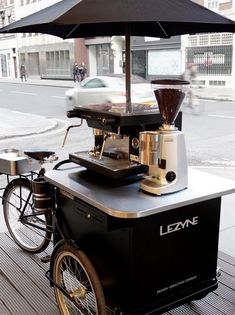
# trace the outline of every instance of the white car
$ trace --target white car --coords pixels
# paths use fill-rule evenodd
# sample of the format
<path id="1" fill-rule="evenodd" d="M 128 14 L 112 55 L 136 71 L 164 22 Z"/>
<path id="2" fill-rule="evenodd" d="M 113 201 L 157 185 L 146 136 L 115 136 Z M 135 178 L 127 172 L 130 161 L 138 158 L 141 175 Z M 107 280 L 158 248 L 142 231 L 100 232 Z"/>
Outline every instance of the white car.
<path id="1" fill-rule="evenodd" d="M 80 83 L 78 87 L 73 88 L 66 91 L 65 95 L 67 110 L 71 110 L 77 107 L 83 107 L 87 105 L 111 103 L 126 103 L 125 82 L 125 75 L 120 75 L 118 76 L 99 76 L 87 77 Z M 150 83 L 141 78 L 137 76 L 132 76 L 131 93 L 131 97 L 132 103 L 138 103 L 150 105 L 155 107 L 157 105 L 153 90 Z"/>

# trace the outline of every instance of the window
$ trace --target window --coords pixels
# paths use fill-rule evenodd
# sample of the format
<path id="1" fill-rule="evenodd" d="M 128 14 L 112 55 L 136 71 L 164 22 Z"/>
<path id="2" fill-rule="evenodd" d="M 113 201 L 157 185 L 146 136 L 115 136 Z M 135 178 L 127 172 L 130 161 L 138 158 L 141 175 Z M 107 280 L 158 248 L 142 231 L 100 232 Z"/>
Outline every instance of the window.
<path id="1" fill-rule="evenodd" d="M 224 45 L 232 45 L 233 41 L 233 34 L 229 33 L 222 33 L 221 36 L 221 44 Z"/>
<path id="2" fill-rule="evenodd" d="M 91 80 L 86 84 L 83 85 L 83 88 L 99 88 L 106 87 L 105 83 L 101 80 L 97 79 L 93 79 Z"/>
<path id="3" fill-rule="evenodd" d="M 189 40 L 188 38 L 189 42 L 189 46 L 197 46 L 197 42 L 198 36 L 196 35 L 193 35 L 189 36 Z"/>
<path id="4" fill-rule="evenodd" d="M 211 34 L 210 37 L 210 45 L 220 45 L 220 34 L 218 33 L 219 34 L 214 33 L 216 34 Z"/>
<path id="5" fill-rule="evenodd" d="M 218 10 L 219 6 L 219 0 L 208 0 L 206 1 L 205 2 L 205 6 L 212 10 Z"/>
<path id="6" fill-rule="evenodd" d="M 151 75 L 179 75 L 182 73 L 181 64 L 181 51 L 178 49 L 169 49 L 165 50 L 164 49 L 160 50 L 149 50 L 148 53 L 148 74 Z"/>
<path id="7" fill-rule="evenodd" d="M 67 51 L 60 50 L 62 51 L 50 51 L 46 52 L 46 71 L 45 75 L 48 76 L 70 76 L 70 62 L 69 51 L 65 50 Z"/>
<path id="8" fill-rule="evenodd" d="M 202 46 L 208 45 L 209 39 L 209 34 L 202 34 L 204 35 L 199 35 L 199 45 Z"/>

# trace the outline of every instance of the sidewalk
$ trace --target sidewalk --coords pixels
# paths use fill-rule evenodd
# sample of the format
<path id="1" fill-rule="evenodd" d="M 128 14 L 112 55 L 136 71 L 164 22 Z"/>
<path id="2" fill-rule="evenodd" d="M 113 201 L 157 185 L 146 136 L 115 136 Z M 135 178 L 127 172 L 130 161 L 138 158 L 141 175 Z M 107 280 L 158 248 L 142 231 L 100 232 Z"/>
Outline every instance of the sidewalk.
<path id="1" fill-rule="evenodd" d="M 55 128 L 56 128 L 58 122 L 54 119 L 49 119 L 45 117 L 37 115 L 15 111 L 9 110 L 5 108 L 0 108 L 0 140 L 10 138 L 36 134 L 43 133 Z"/>

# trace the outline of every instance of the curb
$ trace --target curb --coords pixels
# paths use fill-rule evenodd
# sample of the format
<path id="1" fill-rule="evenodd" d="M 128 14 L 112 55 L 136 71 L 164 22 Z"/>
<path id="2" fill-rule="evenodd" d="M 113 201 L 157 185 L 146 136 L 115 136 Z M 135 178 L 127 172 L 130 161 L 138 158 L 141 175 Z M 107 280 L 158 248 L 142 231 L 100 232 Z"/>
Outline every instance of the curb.
<path id="1" fill-rule="evenodd" d="M 36 80 L 35 79 L 35 83 L 33 79 L 31 80 L 33 81 L 28 81 L 24 82 L 20 81 L 5 80 L 1 80 L 1 77 L 0 79 L 0 83 L 20 84 L 25 85 L 34 85 L 39 86 L 52 87 L 71 88 L 76 87 L 76 83 L 75 83 L 71 80 L 65 81 L 69 83 L 68 84 L 64 83 L 64 81 L 60 84 L 56 84 L 56 82 L 50 82 L 52 81 L 48 79 Z M 61 82 L 59 79 L 58 82 Z"/>

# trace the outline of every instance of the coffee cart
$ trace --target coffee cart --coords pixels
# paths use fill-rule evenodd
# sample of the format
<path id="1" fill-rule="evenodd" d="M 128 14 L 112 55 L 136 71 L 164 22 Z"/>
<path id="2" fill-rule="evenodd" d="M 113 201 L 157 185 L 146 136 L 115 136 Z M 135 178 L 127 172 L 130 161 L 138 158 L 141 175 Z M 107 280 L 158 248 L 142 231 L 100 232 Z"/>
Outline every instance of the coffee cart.
<path id="1" fill-rule="evenodd" d="M 169 111 L 172 121 L 166 120 L 167 113 L 143 108 L 139 111 L 139 107 L 131 113 L 122 111 L 118 105 L 109 105 L 90 108 L 75 108 L 68 116 L 86 119 L 88 126 L 99 130 L 94 137 L 94 147 L 88 152 L 78 152 L 70 154 L 70 160 L 78 164 L 67 169 L 60 169 L 47 172 L 45 178 L 57 189 L 57 217 L 60 223 L 58 230 L 55 226 L 54 241 L 57 245 L 61 240 L 61 232 L 65 240 L 73 240 L 74 244 L 87 255 L 96 271 L 102 287 L 107 305 L 112 314 L 159 314 L 180 304 L 203 297 L 217 288 L 217 262 L 220 216 L 221 196 L 235 191 L 234 182 L 191 169 L 181 167 L 182 159 L 185 163 L 182 142 L 176 143 L 182 134 L 176 126 L 181 127 L 181 115 L 176 119 L 179 108 L 178 104 Z M 140 185 L 146 177 L 153 192 Z M 149 166 L 138 162 L 143 159 L 148 161 Z M 162 115 L 168 124 L 162 124 Z M 139 140 L 144 132 L 144 141 Z M 145 142 L 146 134 L 150 135 Z M 77 287 L 73 291 L 80 292 Z M 165 188 L 171 189 L 171 194 Z M 150 152 L 150 157 L 145 156 Z M 154 168 L 149 172 L 150 167 Z"/>

